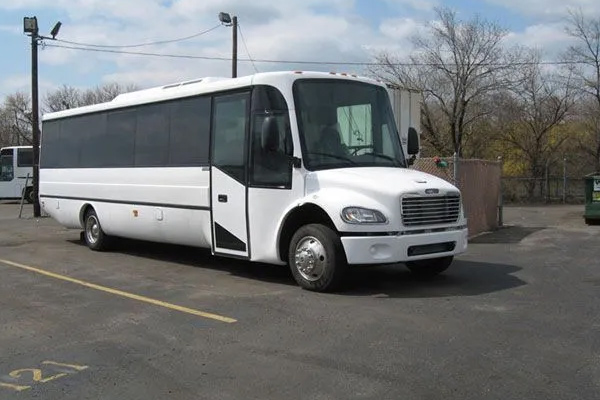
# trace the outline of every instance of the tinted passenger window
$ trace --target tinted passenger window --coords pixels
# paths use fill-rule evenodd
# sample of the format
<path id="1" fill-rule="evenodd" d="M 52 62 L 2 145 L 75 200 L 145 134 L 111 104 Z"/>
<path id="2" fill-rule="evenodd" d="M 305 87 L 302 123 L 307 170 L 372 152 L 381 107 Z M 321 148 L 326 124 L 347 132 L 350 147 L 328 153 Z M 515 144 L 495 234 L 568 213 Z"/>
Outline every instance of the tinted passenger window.
<path id="1" fill-rule="evenodd" d="M 81 143 L 80 162 L 79 166 L 75 165 L 70 167 L 95 168 L 109 166 L 106 165 L 105 156 L 107 151 L 111 151 L 111 147 L 107 141 L 106 131 L 107 131 L 107 113 L 99 113 L 90 115 L 85 117 L 85 126 L 81 134 Z"/>
<path id="2" fill-rule="evenodd" d="M 165 104 L 151 105 L 139 107 L 137 114 L 137 122 L 135 140 L 135 166 L 165 166 L 168 164 L 169 152 L 169 107 L 166 103 Z"/>
<path id="3" fill-rule="evenodd" d="M 245 145 L 247 112 L 248 94 L 236 94 L 215 98 L 215 103 L 213 129 L 213 164 L 241 182 L 245 182 Z"/>
<path id="4" fill-rule="evenodd" d="M 81 140 L 81 136 L 85 133 L 86 127 L 86 121 L 87 117 L 78 117 L 69 119 L 62 120 L 60 125 L 59 140 L 59 156 L 57 168 L 71 168 L 79 165 L 79 159 Z"/>
<path id="5" fill-rule="evenodd" d="M 31 149 L 17 149 L 18 155 L 17 162 L 17 166 L 20 167 L 32 167 L 33 165 L 33 150 Z"/>
<path id="6" fill-rule="evenodd" d="M 60 121 L 54 120 L 52 121 L 44 121 L 41 133 L 40 162 L 40 168 L 57 168 L 60 160 L 60 142 L 59 137 Z"/>
<path id="7" fill-rule="evenodd" d="M 171 108 L 170 129 L 169 166 L 186 166 L 193 165 L 208 164 L 209 160 L 209 145 L 211 101 L 210 97 L 203 97 L 178 101 L 173 103 Z"/>
<path id="8" fill-rule="evenodd" d="M 211 96 L 206 96 L 201 98 L 178 99 L 157 104 L 143 105 L 120 110 L 114 110 L 44 122 L 42 135 L 41 168 L 104 168 L 194 166 L 207 165 L 209 161 L 209 147 L 211 112 Z"/>
<path id="9" fill-rule="evenodd" d="M 136 110 L 127 110 L 123 111 L 112 112 L 108 114 L 108 128 L 106 138 L 106 146 L 102 149 L 104 162 L 106 167 L 130 167 L 134 165 L 134 145 L 136 125 Z"/>

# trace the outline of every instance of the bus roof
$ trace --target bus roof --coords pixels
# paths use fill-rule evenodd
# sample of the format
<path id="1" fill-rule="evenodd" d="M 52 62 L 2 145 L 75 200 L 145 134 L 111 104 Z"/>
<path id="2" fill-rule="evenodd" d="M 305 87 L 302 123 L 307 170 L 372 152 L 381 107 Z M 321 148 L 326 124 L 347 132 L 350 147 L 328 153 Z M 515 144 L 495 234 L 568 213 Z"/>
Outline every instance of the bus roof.
<path id="1" fill-rule="evenodd" d="M 148 103 L 173 99 L 207 93 L 211 93 L 245 87 L 255 84 L 264 84 L 291 81 L 301 78 L 312 78 L 317 79 L 321 78 L 353 80 L 379 85 L 385 87 L 383 83 L 370 78 L 344 73 L 304 71 L 280 71 L 278 72 L 267 72 L 235 78 L 217 77 L 208 77 L 154 87 L 118 95 L 112 101 L 49 113 L 43 116 L 43 121 L 78 115 Z"/>

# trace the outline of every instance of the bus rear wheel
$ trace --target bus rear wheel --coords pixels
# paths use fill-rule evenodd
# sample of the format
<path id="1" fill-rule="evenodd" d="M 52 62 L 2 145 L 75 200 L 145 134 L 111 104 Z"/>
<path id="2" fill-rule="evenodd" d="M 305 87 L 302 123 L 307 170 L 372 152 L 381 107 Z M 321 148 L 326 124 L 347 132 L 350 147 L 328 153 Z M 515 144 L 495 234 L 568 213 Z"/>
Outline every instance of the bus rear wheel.
<path id="1" fill-rule="evenodd" d="M 84 232 L 83 236 L 86 244 L 89 248 L 93 250 L 98 251 L 106 250 L 108 246 L 109 242 L 109 237 L 103 232 L 98 216 L 93 208 L 89 208 L 85 215 L 84 220 Z"/>
<path id="2" fill-rule="evenodd" d="M 340 288 L 346 275 L 347 263 L 341 242 L 337 234 L 330 228 L 321 224 L 309 224 L 299 228 L 293 236 L 290 242 L 288 254 L 288 261 L 293 275 L 297 283 L 304 289 L 321 292 L 330 292 Z"/>

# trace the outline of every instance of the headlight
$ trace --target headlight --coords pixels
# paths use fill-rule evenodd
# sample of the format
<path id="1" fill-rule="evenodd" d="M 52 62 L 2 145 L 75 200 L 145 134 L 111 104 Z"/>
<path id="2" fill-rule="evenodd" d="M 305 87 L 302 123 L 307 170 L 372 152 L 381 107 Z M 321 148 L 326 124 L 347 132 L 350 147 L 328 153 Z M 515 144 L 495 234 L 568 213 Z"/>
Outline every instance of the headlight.
<path id="1" fill-rule="evenodd" d="M 354 224 L 369 224 L 386 223 L 387 221 L 386 217 L 380 211 L 376 210 L 369 209 L 357 207 L 347 207 L 342 210 L 341 216 L 343 220 L 347 223 Z"/>

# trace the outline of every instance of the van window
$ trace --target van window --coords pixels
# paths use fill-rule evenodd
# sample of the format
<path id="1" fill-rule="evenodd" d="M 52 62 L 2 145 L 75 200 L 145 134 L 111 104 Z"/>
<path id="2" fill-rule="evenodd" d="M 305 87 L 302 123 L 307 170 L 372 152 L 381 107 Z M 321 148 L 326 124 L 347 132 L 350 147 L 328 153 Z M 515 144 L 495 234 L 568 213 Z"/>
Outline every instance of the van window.
<path id="1" fill-rule="evenodd" d="M 8 156 L 2 155 L 4 156 L 0 156 L 0 181 L 8 182 L 14 180 L 13 161 L 13 155 Z"/>

